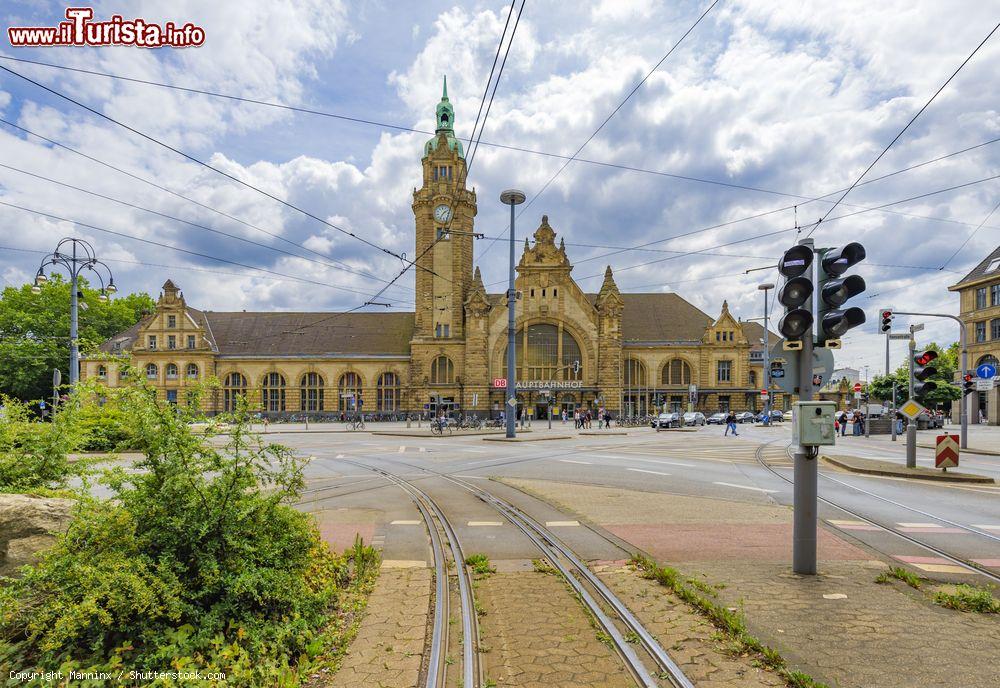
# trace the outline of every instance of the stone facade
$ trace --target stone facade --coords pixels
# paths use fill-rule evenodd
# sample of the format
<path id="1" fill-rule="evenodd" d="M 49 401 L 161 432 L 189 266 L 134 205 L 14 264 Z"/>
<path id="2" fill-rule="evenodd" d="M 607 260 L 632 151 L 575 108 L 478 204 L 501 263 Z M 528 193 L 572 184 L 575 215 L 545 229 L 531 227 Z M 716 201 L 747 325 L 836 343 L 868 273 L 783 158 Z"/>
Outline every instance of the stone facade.
<path id="1" fill-rule="evenodd" d="M 230 411 L 238 394 L 247 397 L 253 406 L 268 414 L 432 411 L 441 408 L 496 415 L 504 406 L 504 390 L 495 383 L 505 377 L 508 317 L 506 294 L 488 293 L 473 259 L 476 191 L 467 187 L 465 154 L 453 131 L 454 113 L 445 92 L 437 108 L 437 134 L 424 145 L 422 187 L 414 190 L 416 311 L 411 313 L 222 313 L 192 309 L 172 281 L 165 283 L 155 313 L 103 345 L 104 355 L 85 358 L 81 375 L 100 378 L 110 385 L 120 384 L 118 355 L 123 356 L 170 402 L 186 403 L 193 384 L 217 378 L 222 388 L 200 399 L 204 412 Z M 543 418 L 551 405 L 555 412 L 581 407 L 607 407 L 617 415 L 639 415 L 665 410 L 760 410 L 763 327 L 734 319 L 725 302 L 715 319 L 673 293 L 620 293 L 609 265 L 598 294 L 585 293 L 572 278 L 573 265 L 548 216 L 544 217 L 522 248 L 515 284 L 519 401 L 523 412 Z M 787 409 L 789 401 L 778 391 L 773 407 Z"/>
<path id="2" fill-rule="evenodd" d="M 960 317 L 966 330 L 969 368 L 973 371 L 982 363 L 990 363 L 1000 370 L 1000 353 L 1000 245 L 965 276 L 948 290 L 959 293 L 960 303 Z M 996 384 L 991 391 L 973 392 L 969 419 L 971 423 L 978 423 L 982 417 L 991 425 L 1000 425 L 1000 385 Z M 957 420 L 960 411 L 959 404 L 953 404 L 953 414 Z"/>

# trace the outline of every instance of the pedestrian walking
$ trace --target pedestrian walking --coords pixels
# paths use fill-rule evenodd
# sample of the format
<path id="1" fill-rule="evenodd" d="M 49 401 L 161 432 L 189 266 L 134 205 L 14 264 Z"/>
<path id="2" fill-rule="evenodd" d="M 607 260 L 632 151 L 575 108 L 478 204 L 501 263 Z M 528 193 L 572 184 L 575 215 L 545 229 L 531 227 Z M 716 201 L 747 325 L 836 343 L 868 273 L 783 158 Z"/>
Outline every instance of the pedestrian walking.
<path id="1" fill-rule="evenodd" d="M 846 432 L 848 420 L 848 414 L 845 410 L 841 413 L 840 428 L 840 433 L 842 437 L 846 436 Z"/>
<path id="2" fill-rule="evenodd" d="M 724 436 L 728 436 L 731 429 L 734 436 L 738 436 L 737 427 L 737 423 L 735 414 L 731 410 L 726 417 L 726 430 Z"/>
<path id="3" fill-rule="evenodd" d="M 574 425 L 576 429 L 580 429 L 580 412 L 577 407 L 573 412 Z"/>

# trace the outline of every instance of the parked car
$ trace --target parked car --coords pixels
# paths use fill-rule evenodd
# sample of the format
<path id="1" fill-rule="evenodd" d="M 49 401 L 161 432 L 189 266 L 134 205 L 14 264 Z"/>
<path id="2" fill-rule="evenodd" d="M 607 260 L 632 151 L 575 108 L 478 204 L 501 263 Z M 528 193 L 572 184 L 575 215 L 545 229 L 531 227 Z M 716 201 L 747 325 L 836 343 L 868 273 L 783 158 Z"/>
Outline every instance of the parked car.
<path id="1" fill-rule="evenodd" d="M 726 414 L 721 412 L 713 414 L 706 419 L 706 424 L 716 424 L 721 425 L 725 424 Z"/>
<path id="2" fill-rule="evenodd" d="M 702 412 L 689 412 L 683 414 L 683 426 L 697 426 L 699 425 L 704 426 L 706 423 L 706 418 Z"/>
<path id="3" fill-rule="evenodd" d="M 660 413 L 656 418 L 651 421 L 651 427 L 658 431 L 668 428 L 676 428 L 681 427 L 682 421 L 679 413 L 672 412 Z"/>
<path id="4" fill-rule="evenodd" d="M 744 423 L 753 422 L 755 419 L 753 412 L 745 411 L 734 414 L 738 423 Z"/>
<path id="5" fill-rule="evenodd" d="M 770 413 L 771 422 L 781 422 L 785 419 L 782 411 L 776 409 L 772 409 Z M 765 419 L 765 412 L 762 411 L 756 416 L 755 421 L 759 423 L 763 423 Z"/>

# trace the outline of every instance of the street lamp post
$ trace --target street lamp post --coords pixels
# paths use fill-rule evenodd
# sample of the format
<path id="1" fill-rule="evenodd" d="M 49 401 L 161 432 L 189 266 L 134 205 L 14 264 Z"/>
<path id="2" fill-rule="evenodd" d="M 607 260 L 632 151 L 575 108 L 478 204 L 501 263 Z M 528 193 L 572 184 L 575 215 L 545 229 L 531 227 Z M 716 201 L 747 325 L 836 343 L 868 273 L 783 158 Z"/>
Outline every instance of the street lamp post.
<path id="1" fill-rule="evenodd" d="M 93 246 L 87 241 L 74 238 L 65 238 L 60 240 L 54 252 L 43 259 L 37 272 L 31 292 L 37 294 L 41 292 L 41 288 L 48 280 L 44 271 L 46 265 L 61 265 L 69 271 L 71 292 L 70 315 L 70 361 L 69 378 L 71 386 L 75 386 L 79 379 L 78 315 L 79 305 L 78 279 L 84 270 L 88 270 L 96 275 L 101 284 L 99 300 L 107 301 L 109 294 L 114 294 L 117 290 L 110 268 L 96 257 Z M 103 267 L 109 277 L 107 283 L 97 267 Z"/>
<path id="2" fill-rule="evenodd" d="M 764 401 L 765 421 L 765 425 L 770 425 L 771 419 L 771 415 L 770 411 L 771 407 L 771 380 L 769 356 L 769 331 L 768 308 L 768 290 L 772 289 L 776 286 L 772 283 L 765 283 L 758 286 L 758 290 L 763 291 L 764 295 L 764 341 L 763 345 L 764 349 L 764 387 L 768 394 Z"/>
<path id="3" fill-rule="evenodd" d="M 527 199 L 522 191 L 515 189 L 509 189 L 502 192 L 500 196 L 501 202 L 510 206 L 509 257 L 509 280 L 507 296 L 508 314 L 508 337 L 506 393 L 506 438 L 512 438 L 516 437 L 516 376 L 515 372 L 516 358 L 515 314 L 516 302 L 515 277 L 515 206 L 521 204 Z"/>

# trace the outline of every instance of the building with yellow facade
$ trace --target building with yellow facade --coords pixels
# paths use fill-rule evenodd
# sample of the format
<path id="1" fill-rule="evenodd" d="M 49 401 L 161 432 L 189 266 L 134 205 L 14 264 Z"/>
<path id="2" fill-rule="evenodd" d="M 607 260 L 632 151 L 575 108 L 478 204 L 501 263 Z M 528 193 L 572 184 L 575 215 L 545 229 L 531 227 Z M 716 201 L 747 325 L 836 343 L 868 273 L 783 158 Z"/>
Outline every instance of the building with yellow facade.
<path id="1" fill-rule="evenodd" d="M 168 401 L 185 404 L 191 385 L 211 377 L 220 381 L 220 389 L 200 402 L 208 414 L 231 410 L 240 395 L 267 414 L 417 412 L 444 409 L 491 415 L 503 409 L 508 320 L 506 294 L 489 293 L 473 260 L 476 191 L 466 186 L 466 163 L 461 142 L 454 136 L 454 112 L 445 91 L 437 107 L 437 133 L 423 147 L 421 188 L 414 190 L 416 307 L 414 312 L 218 312 L 192 307 L 172 280 L 164 284 L 154 313 L 102 345 L 102 355 L 86 357 L 81 374 L 120 384 L 119 356 L 125 357 Z M 580 407 L 606 407 L 617 415 L 640 415 L 661 410 L 758 410 L 763 376 L 763 326 L 735 319 L 724 302 L 718 317 L 708 315 L 675 293 L 621 293 L 608 266 L 599 292 L 585 293 L 572 278 L 573 267 L 563 242 L 545 215 L 530 239 L 525 241 L 516 276 L 517 379 L 521 409 L 536 418 Z M 787 407 L 780 392 L 774 407 Z"/>
<path id="2" fill-rule="evenodd" d="M 960 300 L 960 317 L 965 328 L 969 351 L 968 359 L 970 368 L 975 369 L 984 364 L 992 364 L 994 368 L 1000 370 L 1000 245 L 961 280 L 948 290 L 958 292 Z M 973 392 L 973 402 L 970 415 L 970 422 L 975 423 L 985 420 L 992 425 L 1000 425 L 1000 389 L 995 381 L 992 390 Z M 954 404 L 954 415 L 958 414 L 958 404 Z"/>

